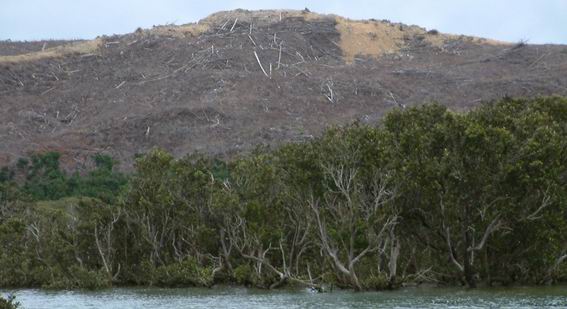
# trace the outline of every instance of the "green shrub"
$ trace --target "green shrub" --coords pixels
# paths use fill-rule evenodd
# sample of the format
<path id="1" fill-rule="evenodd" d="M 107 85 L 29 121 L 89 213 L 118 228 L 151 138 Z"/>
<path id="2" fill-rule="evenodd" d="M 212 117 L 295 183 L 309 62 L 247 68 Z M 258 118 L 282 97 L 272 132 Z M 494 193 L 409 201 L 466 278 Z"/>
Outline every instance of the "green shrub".
<path id="1" fill-rule="evenodd" d="M 10 169 L 7 167 L 2 167 L 0 170 L 0 183 L 2 182 L 6 182 L 12 180 L 14 176 L 14 171 Z"/>
<path id="2" fill-rule="evenodd" d="M 56 268 L 46 271 L 39 271 L 38 273 L 42 274 L 39 279 L 42 284 L 42 288 L 58 290 L 63 289 L 79 289 L 96 290 L 111 287 L 111 279 L 102 271 L 96 271 L 90 270 L 74 265 L 67 270 L 69 274 L 65 274 L 60 269 Z"/>
<path id="3" fill-rule="evenodd" d="M 51 290 L 65 290 L 74 288 L 73 282 L 68 278 L 64 277 L 60 277 L 56 278 L 52 278 L 52 279 L 45 282 L 41 285 L 41 288 Z"/>
<path id="4" fill-rule="evenodd" d="M 26 258 L 19 255 L 13 254 L 0 253 L 0 286 L 5 287 L 25 287 L 30 285 L 29 267 L 29 260 Z"/>
<path id="5" fill-rule="evenodd" d="M 4 297 L 0 296 L 0 309 L 13 309 L 20 308 L 20 303 L 15 300 L 15 296 L 13 295 L 8 295 L 8 297 L 6 298 L 2 298 Z"/>
<path id="6" fill-rule="evenodd" d="M 390 283 L 386 274 L 384 273 L 379 273 L 377 274 L 371 274 L 363 280 L 362 284 L 365 289 L 376 290 L 384 290 L 390 288 Z"/>
<path id="7" fill-rule="evenodd" d="M 253 279 L 254 273 L 251 267 L 247 264 L 242 264 L 244 265 L 240 265 L 234 269 L 234 273 L 233 274 L 236 281 L 236 283 L 243 285 L 249 285 L 253 283 Z"/>
<path id="8" fill-rule="evenodd" d="M 158 284 L 165 286 L 210 286 L 213 282 L 213 274 L 211 269 L 207 267 L 202 267 L 191 257 L 180 262 L 159 267 L 156 270 Z"/>
<path id="9" fill-rule="evenodd" d="M 138 264 L 132 265 L 124 269 L 123 273 L 125 278 L 127 278 L 127 281 L 135 283 L 137 285 L 143 285 L 150 286 L 155 284 L 156 279 L 156 267 L 148 260 L 143 260 Z"/>
<path id="10" fill-rule="evenodd" d="M 328 271 L 326 272 L 325 272 L 321 275 L 321 279 L 324 284 L 335 285 L 339 284 L 338 283 L 338 279 L 337 276 L 334 272 Z"/>
<path id="11" fill-rule="evenodd" d="M 112 284 L 110 279 L 107 274 L 103 271 L 94 271 L 85 269 L 78 266 L 72 266 L 69 270 L 73 279 L 72 280 L 73 285 L 75 288 L 93 290 L 107 288 L 111 287 Z"/>

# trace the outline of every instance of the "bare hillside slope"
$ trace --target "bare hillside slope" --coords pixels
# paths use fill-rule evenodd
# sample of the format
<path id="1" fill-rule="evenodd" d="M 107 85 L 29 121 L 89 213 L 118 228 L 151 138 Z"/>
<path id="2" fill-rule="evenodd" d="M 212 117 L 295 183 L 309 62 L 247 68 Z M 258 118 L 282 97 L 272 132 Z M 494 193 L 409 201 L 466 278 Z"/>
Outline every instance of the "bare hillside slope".
<path id="1" fill-rule="evenodd" d="M 300 11 L 236 11 L 215 13 L 196 24 L 158 27 L 121 36 L 101 37 L 93 41 L 55 42 L 51 44 L 0 42 L 0 166 L 12 162 L 28 152 L 54 150 L 64 153 L 64 164 L 70 168 L 82 168 L 92 153 L 103 152 L 120 159 L 126 169 L 130 168 L 134 154 L 146 152 L 153 147 L 162 147 L 179 156 L 194 151 L 231 156 L 259 145 L 311 139 L 328 126 L 360 121 L 375 123 L 390 108 L 436 101 L 458 110 L 471 108 L 482 101 L 507 96 L 567 95 L 567 46 L 512 44 L 477 38 L 444 34 L 416 27 L 382 21 L 358 21 Z"/>

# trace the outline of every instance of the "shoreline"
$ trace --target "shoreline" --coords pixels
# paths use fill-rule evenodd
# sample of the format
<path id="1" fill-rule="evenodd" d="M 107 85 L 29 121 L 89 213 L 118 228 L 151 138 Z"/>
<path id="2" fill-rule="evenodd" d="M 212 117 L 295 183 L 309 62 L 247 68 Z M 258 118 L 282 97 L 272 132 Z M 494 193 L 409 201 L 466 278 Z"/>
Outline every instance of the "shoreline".
<path id="1" fill-rule="evenodd" d="M 324 287 L 324 291 L 319 291 L 313 288 L 290 285 L 273 289 L 266 289 L 258 287 L 224 283 L 215 284 L 209 287 L 199 286 L 177 286 L 173 287 L 150 285 L 119 285 L 97 289 L 84 289 L 79 288 L 67 289 L 57 289 L 37 287 L 22 287 L 12 288 L 0 287 L 0 295 L 12 292 L 25 291 L 54 292 L 52 293 L 67 292 L 92 293 L 112 291 L 113 290 L 161 290 L 165 291 L 188 290 L 202 291 L 229 290 L 244 290 L 265 293 L 297 292 L 306 291 L 313 293 L 343 293 L 347 292 L 356 293 L 392 293 L 408 291 L 435 291 L 454 290 L 475 292 L 473 291 L 485 292 L 492 291 L 496 292 L 504 290 L 504 291 L 532 289 L 536 290 L 565 288 L 565 293 L 567 297 L 567 281 L 549 285 L 540 285 L 518 284 L 493 286 L 481 285 L 475 288 L 471 288 L 463 285 L 442 285 L 423 283 L 425 284 L 408 285 L 393 289 L 373 290 L 365 290 L 357 291 L 351 288 L 328 287 Z"/>

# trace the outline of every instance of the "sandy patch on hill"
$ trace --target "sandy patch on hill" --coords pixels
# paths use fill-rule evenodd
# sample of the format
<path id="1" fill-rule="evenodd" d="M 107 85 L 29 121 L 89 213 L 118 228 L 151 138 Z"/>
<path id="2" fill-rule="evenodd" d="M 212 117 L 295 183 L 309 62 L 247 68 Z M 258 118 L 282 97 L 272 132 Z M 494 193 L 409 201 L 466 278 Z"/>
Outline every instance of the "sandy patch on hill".
<path id="1" fill-rule="evenodd" d="M 339 32 L 341 36 L 340 45 L 347 63 L 352 63 L 356 56 L 367 56 L 377 58 L 385 54 L 395 53 L 405 46 L 408 40 L 420 35 L 431 44 L 437 46 L 444 44 L 446 36 L 442 34 L 429 34 L 422 28 L 415 26 L 409 26 L 379 21 L 356 21 L 347 19 L 340 17 L 336 17 L 337 24 L 336 28 Z"/>
<path id="2" fill-rule="evenodd" d="M 511 43 L 494 40 L 468 36 L 447 34 L 436 31 L 429 31 L 420 27 L 382 21 L 364 20 L 365 21 L 352 20 L 336 16 L 336 28 L 340 34 L 341 39 L 339 44 L 346 62 L 351 64 L 357 56 L 364 56 L 378 58 L 383 55 L 395 53 L 407 46 L 408 42 L 412 41 L 418 37 L 432 46 L 442 48 L 449 40 L 462 40 L 471 42 L 477 44 L 506 45 Z"/>

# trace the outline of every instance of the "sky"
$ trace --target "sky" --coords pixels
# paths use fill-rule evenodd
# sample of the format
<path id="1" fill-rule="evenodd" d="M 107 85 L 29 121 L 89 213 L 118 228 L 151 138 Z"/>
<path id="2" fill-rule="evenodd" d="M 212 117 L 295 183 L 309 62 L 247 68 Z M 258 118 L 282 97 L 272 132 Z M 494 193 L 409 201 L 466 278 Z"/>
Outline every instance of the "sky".
<path id="1" fill-rule="evenodd" d="M 346 1 L 330 0 L 303 1 L 299 0 L 278 1 L 274 0 L 227 0 L 221 1 L 201 0 L 13 0 L 0 0 L 0 40 L 81 39 L 91 39 L 101 35 L 122 34 L 132 32 L 138 27 L 149 28 L 153 26 L 171 23 L 180 24 L 195 22 L 217 11 L 241 8 L 246 9 L 303 9 L 307 7 L 312 11 L 320 13 L 331 13 L 355 19 L 387 19 L 392 21 L 413 24 L 447 33 L 471 35 L 512 42 L 525 41 L 535 44 L 551 43 L 567 44 L 567 0 L 373 0 L 350 0 Z"/>

